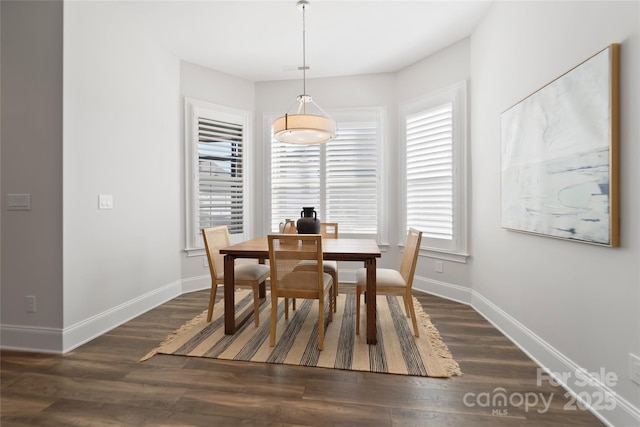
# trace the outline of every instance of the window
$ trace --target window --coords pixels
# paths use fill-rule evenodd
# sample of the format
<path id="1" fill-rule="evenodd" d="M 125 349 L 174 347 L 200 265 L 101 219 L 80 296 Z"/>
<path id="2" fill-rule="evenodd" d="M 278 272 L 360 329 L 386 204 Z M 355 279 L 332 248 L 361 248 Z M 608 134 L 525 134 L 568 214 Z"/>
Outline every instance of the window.
<path id="1" fill-rule="evenodd" d="M 322 145 L 299 145 L 279 143 L 272 138 L 271 149 L 271 180 L 270 185 L 271 199 L 271 231 L 277 231 L 279 223 L 288 218 L 295 219 L 299 217 L 303 206 L 313 206 L 322 222 L 338 222 L 340 226 L 340 234 L 365 235 L 377 235 L 379 214 L 378 209 L 378 154 L 381 113 L 382 109 L 367 109 L 369 110 L 332 115 L 337 123 L 337 134 L 334 140 Z"/>
<path id="2" fill-rule="evenodd" d="M 201 229 L 215 226 L 226 225 L 232 237 L 236 235 L 242 240 L 245 230 L 245 166 L 246 162 L 244 148 L 246 144 L 248 124 L 250 117 L 249 113 L 186 98 L 185 104 L 186 154 L 187 187 L 187 250 L 203 247 Z"/>
<path id="3" fill-rule="evenodd" d="M 462 82 L 431 95 L 401 106 L 401 120 L 405 147 L 404 158 L 405 162 L 404 185 L 405 228 L 413 227 L 423 231 L 422 248 L 440 255 L 433 255 L 441 258 L 464 262 L 467 254 L 466 216 L 466 83 Z"/>
<path id="4" fill-rule="evenodd" d="M 378 221 L 377 208 L 378 201 L 377 180 L 377 128 L 376 123 L 341 123 L 339 127 L 339 135 L 325 147 L 325 210 L 326 222 L 338 222 L 341 232 L 376 234 Z"/>

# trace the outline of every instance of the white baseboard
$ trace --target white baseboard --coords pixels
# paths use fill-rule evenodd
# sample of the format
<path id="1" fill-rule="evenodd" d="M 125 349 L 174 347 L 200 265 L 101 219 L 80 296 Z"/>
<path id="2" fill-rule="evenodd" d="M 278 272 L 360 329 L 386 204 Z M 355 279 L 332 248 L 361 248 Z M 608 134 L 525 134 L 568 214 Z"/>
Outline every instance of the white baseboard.
<path id="1" fill-rule="evenodd" d="M 570 393 L 566 396 L 574 399 L 574 403 L 569 405 L 567 410 L 580 407 L 588 407 L 593 414 L 606 424 L 612 426 L 625 426 L 640 425 L 640 409 L 618 395 L 605 383 L 601 382 L 601 375 L 592 376 L 585 369 L 574 362 L 483 296 L 474 291 L 471 306 L 506 336 L 526 354 L 541 367 L 546 374 L 543 381 L 550 381 L 548 377 L 552 377 L 555 383 L 564 387 Z"/>
<path id="2" fill-rule="evenodd" d="M 468 305 L 471 305 L 472 295 L 472 291 L 470 288 L 431 279 L 415 276 L 413 284 L 413 289 L 425 292 L 437 296 L 441 297 Z"/>
<path id="3" fill-rule="evenodd" d="M 30 327 L 11 325 L 0 325 L 1 349 L 34 352 L 64 354 L 124 323 L 180 295 L 181 291 L 181 281 L 176 281 L 101 313 L 84 320 L 64 329 L 40 327 Z"/>
<path id="4" fill-rule="evenodd" d="M 574 404 L 568 406 L 568 410 L 579 407 L 589 407 L 590 412 L 606 424 L 612 426 L 640 426 L 640 409 L 625 399 L 619 396 L 606 384 L 600 381 L 599 375 L 589 375 L 585 370 L 534 333 L 514 318 L 480 294 L 469 288 L 415 276 L 414 281 L 414 289 L 432 294 L 469 305 L 500 331 L 543 369 L 545 375 L 541 377 L 541 381 L 550 381 L 549 377 L 553 378 L 554 383 L 564 387 L 573 399 Z M 598 403 L 597 407 L 587 405 L 583 398 L 589 398 L 591 403 Z"/>
<path id="5" fill-rule="evenodd" d="M 210 289 L 211 285 L 211 279 L 209 274 L 205 274 L 207 275 L 203 275 L 185 279 L 182 280 L 181 289 L 183 294 L 206 289 Z"/>
<path id="6" fill-rule="evenodd" d="M 62 329 L 56 328 L 35 327 L 15 325 L 0 325 L 1 347 L 4 350 L 9 350 L 58 354 L 62 353 Z"/>
<path id="7" fill-rule="evenodd" d="M 180 281 L 176 281 L 108 310 L 69 327 L 65 328 L 63 332 L 63 353 L 68 352 L 118 326 L 164 303 L 180 295 L 181 291 Z"/>

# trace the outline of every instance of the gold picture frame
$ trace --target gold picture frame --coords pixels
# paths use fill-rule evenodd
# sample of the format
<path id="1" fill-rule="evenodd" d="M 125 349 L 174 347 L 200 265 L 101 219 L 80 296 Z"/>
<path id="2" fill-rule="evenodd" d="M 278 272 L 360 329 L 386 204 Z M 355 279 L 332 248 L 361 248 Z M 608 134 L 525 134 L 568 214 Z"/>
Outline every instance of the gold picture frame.
<path id="1" fill-rule="evenodd" d="M 504 229 L 611 247 L 620 246 L 619 197 L 619 99 L 620 93 L 619 44 L 611 44 L 508 109 L 501 114 L 501 221 Z"/>

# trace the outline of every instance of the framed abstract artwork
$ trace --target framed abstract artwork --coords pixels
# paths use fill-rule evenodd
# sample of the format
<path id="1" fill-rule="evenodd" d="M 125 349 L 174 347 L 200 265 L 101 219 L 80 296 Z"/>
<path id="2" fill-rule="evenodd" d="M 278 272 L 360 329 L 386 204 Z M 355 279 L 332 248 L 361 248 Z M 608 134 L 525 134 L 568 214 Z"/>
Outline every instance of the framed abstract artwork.
<path id="1" fill-rule="evenodd" d="M 612 247 L 619 245 L 619 168 L 618 164 L 619 138 L 619 44 L 612 44 L 508 109 L 501 114 L 501 219 L 503 228 L 511 230 Z"/>

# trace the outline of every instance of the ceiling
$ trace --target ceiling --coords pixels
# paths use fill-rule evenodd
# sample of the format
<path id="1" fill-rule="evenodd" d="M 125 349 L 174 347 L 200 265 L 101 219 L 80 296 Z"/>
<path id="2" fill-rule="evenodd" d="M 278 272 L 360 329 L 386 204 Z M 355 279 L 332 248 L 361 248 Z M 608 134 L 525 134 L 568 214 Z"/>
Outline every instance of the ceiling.
<path id="1" fill-rule="evenodd" d="M 414 63 L 455 42 L 469 36 L 490 6 L 491 1 L 430 1 L 426 0 L 400 1 L 347 1 L 311 0 L 306 12 L 306 62 L 309 67 L 307 78 L 394 72 Z M 215 1 L 154 1 L 132 2 L 128 10 L 145 31 L 181 59 L 252 81 L 264 81 L 302 78 L 302 72 L 298 69 L 302 64 L 302 12 L 296 5 L 296 0 Z"/>

